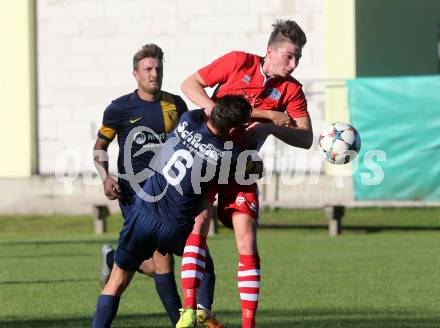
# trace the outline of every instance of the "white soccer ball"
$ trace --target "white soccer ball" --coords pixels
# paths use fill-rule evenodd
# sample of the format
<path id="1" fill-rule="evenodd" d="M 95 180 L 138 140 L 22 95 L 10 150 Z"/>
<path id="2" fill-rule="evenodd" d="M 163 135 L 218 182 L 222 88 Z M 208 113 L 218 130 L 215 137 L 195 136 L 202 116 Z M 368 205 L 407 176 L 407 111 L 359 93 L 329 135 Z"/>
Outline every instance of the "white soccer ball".
<path id="1" fill-rule="evenodd" d="M 361 146 L 361 140 L 359 135 L 355 128 L 346 123 L 340 122 L 336 122 L 326 127 L 322 132 L 319 138 L 319 147 L 327 161 L 333 164 L 346 164 L 353 160 L 357 155 Z"/>

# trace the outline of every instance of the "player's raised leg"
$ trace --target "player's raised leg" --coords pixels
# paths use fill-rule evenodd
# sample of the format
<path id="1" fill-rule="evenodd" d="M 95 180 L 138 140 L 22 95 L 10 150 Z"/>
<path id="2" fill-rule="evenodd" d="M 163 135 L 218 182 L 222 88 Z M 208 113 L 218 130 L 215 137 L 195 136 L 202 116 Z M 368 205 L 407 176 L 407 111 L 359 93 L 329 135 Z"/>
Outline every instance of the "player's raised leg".
<path id="1" fill-rule="evenodd" d="M 181 278 L 183 294 L 183 310 L 181 318 L 175 327 L 179 328 L 188 328 L 195 327 L 196 321 L 197 294 L 205 267 L 206 247 L 206 237 L 197 234 L 191 233 L 186 242 L 182 259 L 182 267 Z"/>
<path id="2" fill-rule="evenodd" d="M 202 275 L 201 281 L 192 277 L 190 272 L 191 270 L 190 264 L 197 261 L 201 264 L 200 259 L 196 260 L 191 257 L 195 254 L 187 253 L 190 256 L 184 260 L 182 258 L 182 285 L 184 290 L 183 292 L 185 296 L 184 307 L 182 311 L 181 321 L 176 327 L 187 327 L 192 325 L 194 310 L 194 304 L 197 304 L 196 317 L 197 323 L 201 326 L 208 328 L 222 328 L 224 327 L 211 310 L 213 300 L 215 279 L 214 269 L 214 265 L 208 249 L 206 247 L 205 265 L 205 269 Z M 200 237 L 201 231 L 197 231 L 197 227 L 189 241 L 188 239 L 186 246 L 193 248 L 195 243 L 199 248 L 200 244 L 200 241 L 206 240 L 206 237 Z M 196 271 L 201 274 L 201 268 L 196 267 Z M 185 265 L 186 273 L 183 273 L 183 265 Z M 209 229 L 209 224 L 207 230 L 202 235 L 207 233 Z"/>
<path id="3" fill-rule="evenodd" d="M 203 204 L 204 210 L 194 218 L 195 223 L 192 232 L 186 241 L 184 253 L 182 259 L 182 287 L 184 298 L 183 308 L 181 318 L 176 327 L 193 327 L 197 315 L 197 322 L 205 327 L 212 328 L 223 328 L 220 322 L 215 318 L 214 314 L 210 311 L 214 292 L 214 284 L 215 280 L 214 269 L 214 265 L 212 259 L 207 251 L 206 240 L 208 234 L 211 214 L 212 202 L 205 200 Z M 198 290 L 201 285 L 203 288 L 201 298 L 202 304 L 197 306 L 198 296 Z M 208 263 L 208 275 L 204 278 L 204 272 Z M 199 308 L 196 313 L 196 307 Z"/>

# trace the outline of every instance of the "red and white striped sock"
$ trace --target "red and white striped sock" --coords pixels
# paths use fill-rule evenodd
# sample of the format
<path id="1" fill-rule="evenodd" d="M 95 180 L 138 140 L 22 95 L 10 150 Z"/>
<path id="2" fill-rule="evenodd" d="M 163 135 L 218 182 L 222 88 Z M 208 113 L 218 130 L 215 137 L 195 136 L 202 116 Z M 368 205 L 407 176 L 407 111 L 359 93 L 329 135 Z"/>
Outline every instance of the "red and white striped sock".
<path id="1" fill-rule="evenodd" d="M 255 328 L 255 318 L 258 305 L 260 281 L 260 259 L 257 253 L 252 255 L 240 255 L 239 260 L 238 274 L 237 279 L 242 311 L 242 328 Z"/>
<path id="2" fill-rule="evenodd" d="M 182 259 L 181 277 L 181 281 L 184 299 L 183 306 L 186 309 L 193 308 L 191 309 L 196 309 L 197 303 L 197 289 L 199 288 L 205 268 L 206 246 L 206 237 L 191 233 L 186 242 Z"/>

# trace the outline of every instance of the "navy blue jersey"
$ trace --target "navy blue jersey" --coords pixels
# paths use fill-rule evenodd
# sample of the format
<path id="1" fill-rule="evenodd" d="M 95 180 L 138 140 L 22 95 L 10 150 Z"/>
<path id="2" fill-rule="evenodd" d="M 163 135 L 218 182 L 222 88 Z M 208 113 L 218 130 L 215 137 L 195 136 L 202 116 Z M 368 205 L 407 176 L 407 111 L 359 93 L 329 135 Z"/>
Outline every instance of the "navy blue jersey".
<path id="1" fill-rule="evenodd" d="M 105 110 L 102 125 L 98 133 L 98 137 L 111 141 L 117 136 L 119 151 L 117 164 L 119 174 L 131 176 L 137 174 L 149 166 L 151 160 L 154 155 L 154 146 L 162 144 L 166 138 L 166 134 L 172 131 L 182 114 L 187 111 L 187 106 L 181 97 L 162 91 L 160 99 L 153 102 L 141 100 L 136 91 L 123 96 L 113 101 Z M 118 181 L 122 190 L 123 196 L 132 195 L 133 189 L 125 178 L 120 177 Z M 124 157 L 124 149 L 128 156 Z M 140 151 L 138 155 L 134 156 L 138 151 Z"/>
<path id="2" fill-rule="evenodd" d="M 239 149 L 233 146 L 232 141 L 224 141 L 210 131 L 205 121 L 203 110 L 194 110 L 183 114 L 176 128 L 169 136 L 153 165 L 155 173 L 146 183 L 142 191 L 137 193 L 135 200 L 135 205 L 144 209 L 147 213 L 159 220 L 166 220 L 171 224 L 186 230 L 193 226 L 193 219 L 210 183 L 218 183 L 220 179 L 227 179 L 235 171 Z"/>

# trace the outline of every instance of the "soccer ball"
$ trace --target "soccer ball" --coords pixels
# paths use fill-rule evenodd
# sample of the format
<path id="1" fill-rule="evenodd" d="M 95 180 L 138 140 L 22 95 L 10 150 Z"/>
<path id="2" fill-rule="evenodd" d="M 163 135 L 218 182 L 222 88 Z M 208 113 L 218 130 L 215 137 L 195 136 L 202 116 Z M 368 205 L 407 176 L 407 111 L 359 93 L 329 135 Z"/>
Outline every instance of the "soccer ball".
<path id="1" fill-rule="evenodd" d="M 319 138 L 319 146 L 327 161 L 333 164 L 345 164 L 353 160 L 357 155 L 361 146 L 361 140 L 359 135 L 355 128 L 346 123 L 340 122 L 336 122 L 326 127 L 321 134 Z"/>

